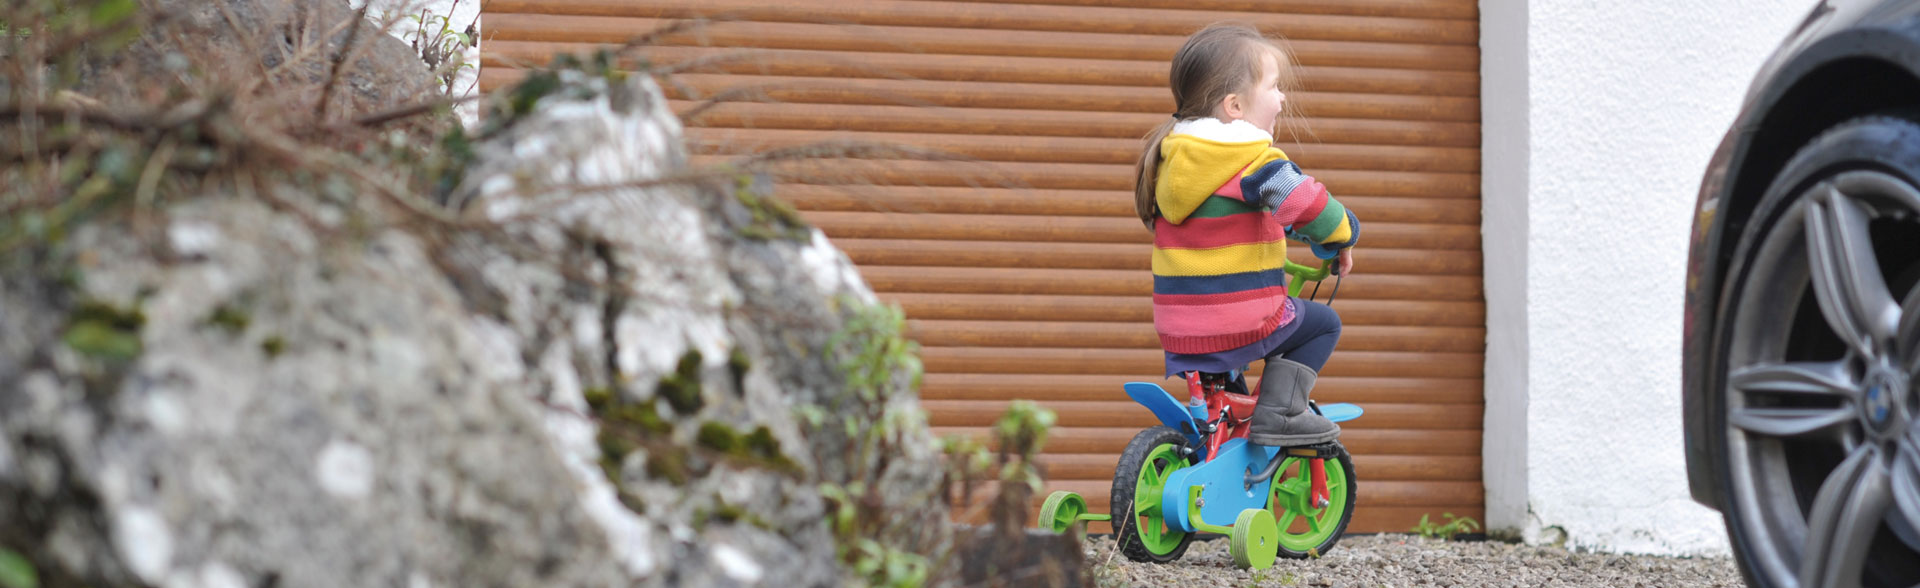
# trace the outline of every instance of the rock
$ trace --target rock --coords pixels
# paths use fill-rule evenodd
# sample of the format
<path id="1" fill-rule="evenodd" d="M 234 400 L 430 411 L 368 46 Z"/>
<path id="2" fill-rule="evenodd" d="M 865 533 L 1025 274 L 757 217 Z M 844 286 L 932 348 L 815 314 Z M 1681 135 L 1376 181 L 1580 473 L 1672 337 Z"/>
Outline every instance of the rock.
<path id="1" fill-rule="evenodd" d="M 907 560 L 937 551 L 950 540 L 934 441 L 918 414 L 910 357 L 860 355 L 900 336 L 848 260 L 817 231 L 773 210 L 747 177 L 714 183 L 654 181 L 687 171 L 679 129 L 657 87 L 645 79 L 567 70 L 533 107 L 475 145 L 465 176 L 446 196 L 459 221 L 442 228 L 397 222 L 396 212 L 346 207 L 317 187 L 283 184 L 274 193 L 312 212 L 302 216 L 249 195 L 221 192 L 169 195 L 138 231 L 116 216 L 74 227 L 67 238 L 0 255 L 0 545 L 28 555 L 48 585 L 283 586 L 837 586 L 853 576 L 841 557 L 852 540 L 869 538 Z M 277 22 L 276 4 L 261 2 L 243 19 Z M 829 524 L 836 505 L 852 513 L 848 532 Z M 204 8 L 184 22 L 206 24 Z"/>
<path id="2" fill-rule="evenodd" d="M 241 86 L 263 76 L 270 81 L 253 88 L 257 96 L 269 96 L 260 122 L 278 124 L 307 120 L 298 116 L 316 112 L 321 96 L 327 96 L 330 120 L 423 102 L 438 97 L 437 87 L 422 58 L 405 43 L 382 32 L 380 23 L 365 21 L 354 31 L 359 14 L 344 0 L 159 0 L 146 7 L 147 14 L 164 15 L 130 46 L 88 64 L 77 92 L 114 107 L 160 102 L 170 89 L 171 76 L 180 76 L 208 86 Z M 343 63 L 335 80 L 334 61 Z"/>
<path id="3" fill-rule="evenodd" d="M 985 526 L 965 528 L 957 533 L 955 557 L 965 563 L 959 579 L 964 586 L 1042 587 L 1076 587 L 1092 585 L 1086 573 L 1087 554 L 1082 552 L 1082 542 L 1077 534 L 1026 529 L 1011 533 Z"/>

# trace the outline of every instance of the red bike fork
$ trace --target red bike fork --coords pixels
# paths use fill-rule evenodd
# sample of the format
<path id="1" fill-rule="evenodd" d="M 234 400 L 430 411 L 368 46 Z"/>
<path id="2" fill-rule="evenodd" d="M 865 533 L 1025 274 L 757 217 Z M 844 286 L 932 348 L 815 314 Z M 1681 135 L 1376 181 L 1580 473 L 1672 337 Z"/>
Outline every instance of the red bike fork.
<path id="1" fill-rule="evenodd" d="M 1330 504 L 1330 493 L 1327 487 L 1327 477 L 1324 464 L 1324 459 L 1318 458 L 1312 458 L 1309 463 L 1311 471 L 1311 498 L 1314 508 L 1323 508 Z"/>
<path id="2" fill-rule="evenodd" d="M 1185 377 L 1187 381 L 1190 394 L 1190 404 L 1204 404 L 1206 408 L 1206 421 L 1214 424 L 1214 430 L 1205 432 L 1207 449 L 1207 460 L 1219 455 L 1221 445 L 1232 437 L 1232 424 L 1221 417 L 1226 407 L 1226 401 L 1222 396 L 1223 392 L 1203 383 L 1198 372 L 1186 372 Z"/>

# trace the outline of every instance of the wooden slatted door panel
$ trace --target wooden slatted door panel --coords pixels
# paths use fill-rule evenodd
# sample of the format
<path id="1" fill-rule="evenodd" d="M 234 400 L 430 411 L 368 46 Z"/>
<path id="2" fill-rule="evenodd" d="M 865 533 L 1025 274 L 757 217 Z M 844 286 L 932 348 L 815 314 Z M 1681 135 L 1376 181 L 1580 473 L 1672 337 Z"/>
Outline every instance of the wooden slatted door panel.
<path id="1" fill-rule="evenodd" d="M 1482 517 L 1481 442 L 1484 311 L 1479 226 L 1479 58 L 1476 0 L 862 0 L 490 0 L 481 79 L 484 89 L 502 88 L 553 55 L 617 45 L 681 19 L 707 18 L 707 25 L 655 39 L 635 57 L 675 72 L 666 85 L 675 111 L 688 116 L 688 141 L 696 166 L 758 151 L 838 141 L 876 142 L 948 152 L 967 161 L 865 160 L 806 164 L 816 178 L 784 183 L 778 190 L 848 253 L 883 299 L 903 306 L 928 368 L 921 395 L 938 432 L 982 436 L 1011 399 L 1033 399 L 1059 412 L 1059 424 L 1043 456 L 1052 488 L 1081 491 L 1096 510 L 1106 510 L 1113 463 L 1128 438 L 1155 421 L 1120 392 L 1124 381 L 1158 380 L 1162 360 L 1151 324 L 1148 235 L 1132 217 L 1131 168 L 1143 134 L 1172 109 L 1165 68 L 1185 35 L 1209 23 L 1237 19 L 1289 37 L 1305 87 L 1288 101 L 1311 118 L 1281 146 L 1366 219 L 1357 273 L 1338 293 L 1345 334 L 1314 395 L 1322 402 L 1356 402 L 1369 411 L 1344 429 L 1362 483 L 1353 531 L 1406 531 L 1425 513 Z"/>

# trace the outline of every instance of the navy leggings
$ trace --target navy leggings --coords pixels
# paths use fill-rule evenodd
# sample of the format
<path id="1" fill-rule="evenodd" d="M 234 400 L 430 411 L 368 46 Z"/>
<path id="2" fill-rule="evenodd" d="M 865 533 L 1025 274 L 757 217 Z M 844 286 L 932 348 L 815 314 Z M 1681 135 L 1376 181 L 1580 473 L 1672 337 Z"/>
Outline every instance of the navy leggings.
<path id="1" fill-rule="evenodd" d="M 1295 298 L 1296 309 L 1299 313 L 1295 320 L 1300 323 L 1295 331 L 1277 346 L 1267 360 L 1279 357 L 1303 364 L 1319 372 L 1331 355 L 1341 334 L 1341 321 L 1336 312 L 1324 304 Z"/>

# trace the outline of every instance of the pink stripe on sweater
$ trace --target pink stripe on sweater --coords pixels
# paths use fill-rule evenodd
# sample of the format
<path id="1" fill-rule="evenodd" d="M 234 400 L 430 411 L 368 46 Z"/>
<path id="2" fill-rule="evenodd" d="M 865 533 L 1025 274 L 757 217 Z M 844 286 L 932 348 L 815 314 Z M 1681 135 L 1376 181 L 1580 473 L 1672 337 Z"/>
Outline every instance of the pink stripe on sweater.
<path id="1" fill-rule="evenodd" d="M 1215 191 L 1215 195 L 1222 196 L 1244 201 L 1245 199 L 1240 184 L 1241 181 L 1244 177 L 1244 168 Z"/>
<path id="2" fill-rule="evenodd" d="M 1153 294 L 1154 305 L 1204 305 L 1236 303 L 1252 300 L 1275 299 L 1286 295 L 1287 290 L 1285 286 L 1273 286 L 1273 287 L 1213 294 Z"/>
<path id="3" fill-rule="evenodd" d="M 1329 196 L 1323 184 L 1309 176 L 1304 176 L 1302 182 L 1290 193 L 1276 210 L 1275 214 L 1281 225 L 1292 226 L 1305 222 L 1310 222 L 1323 211 L 1327 203 Z"/>
<path id="4" fill-rule="evenodd" d="M 1155 306 L 1154 322 L 1163 347 L 1167 351 L 1185 354 L 1211 353 L 1233 349 L 1259 341 L 1292 319 L 1283 298 L 1266 298 L 1226 304 L 1198 306 Z"/>
<path id="5" fill-rule="evenodd" d="M 1236 245 L 1272 242 L 1284 238 L 1284 233 L 1279 224 L 1266 221 L 1250 222 L 1248 215 L 1258 214 L 1256 211 L 1224 217 L 1210 218 L 1188 218 L 1182 225 L 1173 225 L 1162 218 L 1157 218 L 1153 244 L 1159 249 L 1212 249 Z"/>

